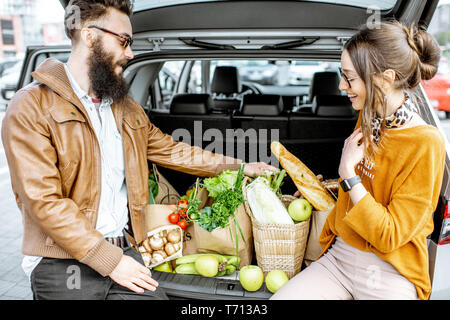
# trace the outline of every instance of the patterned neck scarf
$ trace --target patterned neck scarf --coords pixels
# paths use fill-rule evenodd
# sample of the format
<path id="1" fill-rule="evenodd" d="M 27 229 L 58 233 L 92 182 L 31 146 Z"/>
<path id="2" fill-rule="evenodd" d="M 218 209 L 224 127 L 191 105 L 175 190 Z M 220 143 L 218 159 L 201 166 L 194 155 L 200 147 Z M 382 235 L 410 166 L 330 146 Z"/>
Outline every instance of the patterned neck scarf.
<path id="1" fill-rule="evenodd" d="M 414 113 L 418 113 L 417 107 L 413 104 L 408 95 L 405 92 L 405 100 L 403 104 L 391 115 L 383 119 L 383 118 L 379 117 L 372 120 L 372 135 L 374 141 L 378 146 L 381 138 L 381 127 L 384 119 L 386 128 L 397 128 L 401 127 L 407 123 L 413 117 Z"/>

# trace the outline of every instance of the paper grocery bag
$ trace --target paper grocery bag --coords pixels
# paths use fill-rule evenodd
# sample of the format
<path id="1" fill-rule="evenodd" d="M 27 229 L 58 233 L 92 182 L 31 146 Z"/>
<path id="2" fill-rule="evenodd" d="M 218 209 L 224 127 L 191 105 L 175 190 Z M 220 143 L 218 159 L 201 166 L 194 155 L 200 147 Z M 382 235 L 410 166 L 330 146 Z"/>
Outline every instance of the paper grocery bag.
<path id="1" fill-rule="evenodd" d="M 323 252 L 322 248 L 319 242 L 319 238 L 324 225 L 329 213 L 332 211 L 330 210 L 326 210 L 324 211 L 313 211 L 311 218 L 311 222 L 310 231 L 307 244 L 304 260 L 305 264 L 308 266 Z"/>
<path id="2" fill-rule="evenodd" d="M 236 236 L 238 240 L 237 252 L 241 260 L 240 267 L 251 264 L 253 255 L 253 244 L 252 227 L 250 218 L 247 214 L 243 204 L 242 204 L 237 208 L 236 218 L 245 241 L 242 238 L 241 233 L 235 224 L 234 219 L 230 218 L 230 225 L 224 228 L 218 228 L 210 232 L 204 229 L 195 222 L 193 227 L 195 243 L 197 248 L 197 252 L 202 253 L 216 253 L 226 255 L 236 255 Z"/>
<path id="3" fill-rule="evenodd" d="M 152 168 L 153 172 L 155 175 L 158 186 L 158 194 L 156 195 L 154 200 L 156 204 L 165 204 L 176 203 L 180 197 L 179 193 L 177 191 L 162 174 L 158 171 L 157 166 L 153 163 Z"/>
<path id="4" fill-rule="evenodd" d="M 152 204 L 147 204 L 144 210 L 145 220 L 145 231 L 146 233 L 162 226 L 170 224 L 168 217 L 170 214 L 176 211 L 176 205 Z"/>

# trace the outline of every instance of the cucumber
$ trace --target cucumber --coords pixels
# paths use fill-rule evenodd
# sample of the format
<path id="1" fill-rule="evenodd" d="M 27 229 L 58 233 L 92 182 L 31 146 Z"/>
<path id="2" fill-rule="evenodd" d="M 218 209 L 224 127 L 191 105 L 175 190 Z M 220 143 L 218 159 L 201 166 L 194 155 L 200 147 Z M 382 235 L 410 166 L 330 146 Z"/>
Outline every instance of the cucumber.
<path id="1" fill-rule="evenodd" d="M 194 263 L 197 258 L 201 256 L 208 255 L 210 255 L 216 257 L 219 263 L 227 262 L 227 258 L 226 257 L 219 254 L 207 253 L 204 253 L 200 254 L 194 254 L 183 256 L 181 257 L 176 259 L 176 264 L 179 265 L 189 263 Z"/>
<path id="2" fill-rule="evenodd" d="M 195 267 L 194 263 L 183 263 L 185 264 L 178 265 L 175 270 L 176 273 L 181 274 L 190 274 L 199 275 L 199 274 Z"/>
<path id="3" fill-rule="evenodd" d="M 227 275 L 230 275 L 236 271 L 236 267 L 234 265 L 230 264 L 229 264 L 225 267 L 225 271 Z"/>
<path id="4" fill-rule="evenodd" d="M 236 266 L 234 267 L 238 267 L 241 261 L 241 259 L 239 257 L 235 256 L 229 256 L 229 258 L 227 258 L 227 263 Z"/>

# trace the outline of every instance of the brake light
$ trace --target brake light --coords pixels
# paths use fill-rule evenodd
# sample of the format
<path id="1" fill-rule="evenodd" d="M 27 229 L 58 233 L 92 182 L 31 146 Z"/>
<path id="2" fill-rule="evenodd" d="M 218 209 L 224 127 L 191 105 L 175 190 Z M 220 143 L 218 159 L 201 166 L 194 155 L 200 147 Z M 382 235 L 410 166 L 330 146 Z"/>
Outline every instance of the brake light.
<path id="1" fill-rule="evenodd" d="M 441 232 L 439 238 L 439 245 L 449 244 L 450 242 L 450 211 L 449 205 L 447 200 L 443 218 Z"/>

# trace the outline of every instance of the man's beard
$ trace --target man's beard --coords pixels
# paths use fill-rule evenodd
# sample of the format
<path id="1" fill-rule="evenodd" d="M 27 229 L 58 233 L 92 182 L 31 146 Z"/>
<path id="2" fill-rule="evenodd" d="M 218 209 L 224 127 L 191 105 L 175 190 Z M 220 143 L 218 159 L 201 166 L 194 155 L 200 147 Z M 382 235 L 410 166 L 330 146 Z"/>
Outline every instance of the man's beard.
<path id="1" fill-rule="evenodd" d="M 129 90 L 129 86 L 125 81 L 121 75 L 117 75 L 114 70 L 119 65 L 123 67 L 127 60 L 123 60 L 113 64 L 113 57 L 107 53 L 103 49 L 101 41 L 96 41 L 92 49 L 92 52 L 88 60 L 89 76 L 91 84 L 91 88 L 93 92 L 98 99 L 108 98 L 112 98 L 114 102 L 120 102 L 124 100 L 127 95 Z"/>

